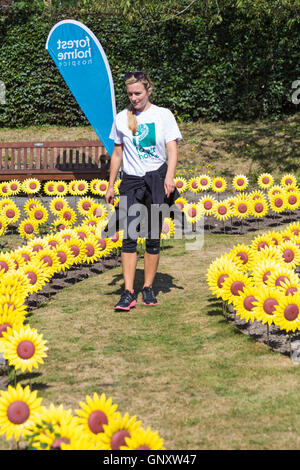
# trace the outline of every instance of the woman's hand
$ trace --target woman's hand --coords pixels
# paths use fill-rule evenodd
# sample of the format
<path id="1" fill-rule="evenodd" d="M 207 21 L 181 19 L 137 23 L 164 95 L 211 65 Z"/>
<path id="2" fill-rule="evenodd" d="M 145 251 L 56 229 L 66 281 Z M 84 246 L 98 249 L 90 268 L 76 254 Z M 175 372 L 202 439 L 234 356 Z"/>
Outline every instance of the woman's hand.
<path id="1" fill-rule="evenodd" d="M 114 200 L 114 195 L 115 197 L 114 190 L 114 189 L 109 187 L 108 188 L 105 195 L 105 200 L 107 204 L 113 204 Z"/>
<path id="2" fill-rule="evenodd" d="M 167 199 L 170 195 L 175 189 L 175 184 L 173 178 L 167 175 L 166 175 L 165 179 L 164 184 L 165 193 L 167 197 Z"/>

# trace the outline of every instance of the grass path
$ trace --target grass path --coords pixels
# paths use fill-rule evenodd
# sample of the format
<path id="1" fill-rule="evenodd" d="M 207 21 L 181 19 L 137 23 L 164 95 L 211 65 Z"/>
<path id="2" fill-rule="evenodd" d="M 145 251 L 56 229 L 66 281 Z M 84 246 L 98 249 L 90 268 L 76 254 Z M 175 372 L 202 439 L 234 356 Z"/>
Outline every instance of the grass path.
<path id="1" fill-rule="evenodd" d="M 205 275 L 210 262 L 239 242 L 249 242 L 253 235 L 232 236 L 207 234 L 202 251 L 186 251 L 184 241 L 176 241 L 163 250 L 155 286 L 160 304 L 155 308 L 143 306 L 139 295 L 137 307 L 128 313 L 115 313 L 112 308 L 123 288 L 121 268 L 117 267 L 64 289 L 51 299 L 47 305 L 33 311 L 28 322 L 47 338 L 49 350 L 45 363 L 33 377 L 33 386 L 44 399 L 45 406 L 51 402 L 75 409 L 86 394 L 103 393 L 112 397 L 121 413 L 128 412 L 142 420 L 144 428 L 150 426 L 164 438 L 166 449 L 294 449 L 300 446 L 298 403 L 300 399 L 300 369 L 287 357 L 271 351 L 264 345 L 244 335 L 223 318 L 221 304 L 208 293 Z M 143 261 L 139 259 L 136 281 L 137 291 L 142 287 Z M 23 386 L 28 383 L 28 376 L 19 374 L 18 379 Z M 3 436 L 0 441 L 0 448 L 7 448 Z"/>

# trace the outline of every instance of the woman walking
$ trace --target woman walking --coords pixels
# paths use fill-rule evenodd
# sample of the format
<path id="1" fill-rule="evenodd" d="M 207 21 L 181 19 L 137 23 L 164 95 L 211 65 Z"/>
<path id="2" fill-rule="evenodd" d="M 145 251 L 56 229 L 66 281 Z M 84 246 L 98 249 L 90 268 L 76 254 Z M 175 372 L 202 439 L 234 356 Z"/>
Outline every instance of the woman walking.
<path id="1" fill-rule="evenodd" d="M 129 107 L 118 113 L 113 124 L 110 136 L 115 144 L 113 153 L 111 157 L 109 185 L 105 197 L 107 203 L 112 203 L 114 198 L 114 191 L 113 187 L 121 165 L 123 165 L 123 178 L 119 187 L 120 197 L 127 196 L 127 206 L 128 210 L 135 204 L 142 204 L 147 210 L 146 220 L 148 228 L 146 239 L 146 250 L 144 256 L 144 282 L 142 292 L 144 305 L 154 305 L 158 303 L 154 295 L 152 287 L 159 263 L 161 220 L 154 231 L 154 222 L 151 218 L 151 205 L 167 203 L 171 206 L 179 195 L 175 188 L 174 179 L 177 162 L 177 143 L 182 137 L 174 117 L 170 110 L 151 104 L 150 97 L 153 89 L 153 85 L 148 75 L 143 72 L 133 72 L 125 74 L 125 83 L 130 103 Z M 123 275 L 125 286 L 119 302 L 115 306 L 115 310 L 129 310 L 136 305 L 136 295 L 134 291 L 134 283 L 137 261 L 137 236 L 131 235 L 130 230 L 126 230 L 123 242 L 121 255 Z M 127 213 L 126 221 L 127 229 L 135 218 Z M 168 155 L 168 162 L 166 156 L 166 150 Z"/>

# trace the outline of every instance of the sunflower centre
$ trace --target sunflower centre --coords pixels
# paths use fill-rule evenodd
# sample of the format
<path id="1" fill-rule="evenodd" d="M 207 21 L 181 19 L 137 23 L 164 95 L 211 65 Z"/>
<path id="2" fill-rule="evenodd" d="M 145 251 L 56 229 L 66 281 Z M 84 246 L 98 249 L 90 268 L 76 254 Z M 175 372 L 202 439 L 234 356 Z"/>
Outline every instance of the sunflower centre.
<path id="1" fill-rule="evenodd" d="M 25 402 L 20 400 L 16 400 L 8 406 L 7 411 L 7 417 L 10 422 L 17 425 L 24 423 L 29 418 L 30 414 L 30 410 L 28 404 Z"/>
<path id="2" fill-rule="evenodd" d="M 108 424 L 108 420 L 106 415 L 103 411 L 99 410 L 94 410 L 90 415 L 88 419 L 88 425 L 90 430 L 95 434 L 96 434 L 104 432 L 103 425 L 104 425 Z"/>
<path id="3" fill-rule="evenodd" d="M 131 437 L 130 433 L 126 430 L 120 430 L 115 433 L 114 434 L 111 439 L 111 449 L 114 450 L 120 450 L 121 445 L 122 446 L 126 446 L 125 437 Z"/>
<path id="4" fill-rule="evenodd" d="M 33 343 L 31 341 L 27 340 L 23 340 L 18 344 L 17 351 L 18 356 L 22 359 L 29 359 L 34 355 L 35 351 L 35 347 Z"/>

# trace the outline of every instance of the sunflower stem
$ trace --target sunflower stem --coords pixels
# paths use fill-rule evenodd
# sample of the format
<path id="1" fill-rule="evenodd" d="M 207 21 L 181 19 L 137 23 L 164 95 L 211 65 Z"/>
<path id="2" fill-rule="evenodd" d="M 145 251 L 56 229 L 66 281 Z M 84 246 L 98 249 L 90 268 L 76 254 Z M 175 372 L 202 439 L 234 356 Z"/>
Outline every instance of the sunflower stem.
<path id="1" fill-rule="evenodd" d="M 269 325 L 267 322 L 267 344 L 269 347 Z"/>

